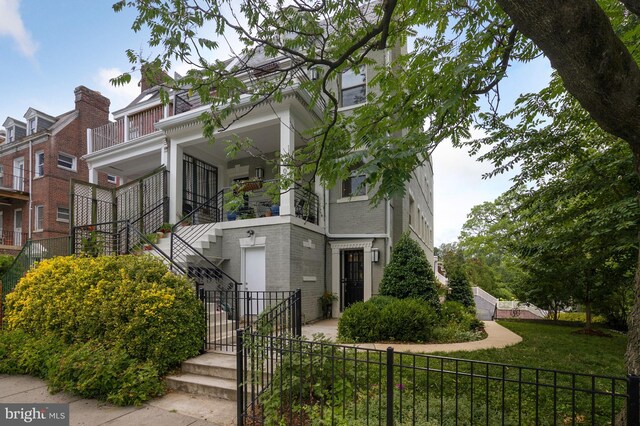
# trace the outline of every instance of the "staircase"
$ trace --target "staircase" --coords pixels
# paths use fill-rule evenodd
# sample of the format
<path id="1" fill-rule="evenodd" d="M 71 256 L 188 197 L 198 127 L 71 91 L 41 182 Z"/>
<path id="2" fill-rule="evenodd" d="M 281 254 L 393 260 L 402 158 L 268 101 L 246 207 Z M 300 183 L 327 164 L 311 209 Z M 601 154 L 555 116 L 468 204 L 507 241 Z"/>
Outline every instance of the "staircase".
<path id="1" fill-rule="evenodd" d="M 213 352 L 209 352 L 183 362 L 180 374 L 166 377 L 166 382 L 169 389 L 207 396 L 229 401 L 236 401 L 237 397 L 236 360 L 235 354 Z"/>

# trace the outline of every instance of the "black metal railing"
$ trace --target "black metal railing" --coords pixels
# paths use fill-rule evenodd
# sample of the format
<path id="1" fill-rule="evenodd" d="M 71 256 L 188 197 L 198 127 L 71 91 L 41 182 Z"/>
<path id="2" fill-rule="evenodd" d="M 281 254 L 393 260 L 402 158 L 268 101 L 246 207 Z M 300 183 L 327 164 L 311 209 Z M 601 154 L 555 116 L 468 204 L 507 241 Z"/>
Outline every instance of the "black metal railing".
<path id="1" fill-rule="evenodd" d="M 21 232 L 9 230 L 4 230 L 0 230 L 0 245 L 13 246 L 18 246 L 20 247 L 27 241 L 28 233 Z"/>
<path id="2" fill-rule="evenodd" d="M 7 271 L 1 276 L 2 284 L 2 300 L 4 300 L 5 296 L 14 289 L 17 283 L 24 274 L 33 266 L 35 262 L 57 256 L 71 255 L 70 236 L 64 236 L 38 240 L 28 240 L 22 248 Z"/>
<path id="3" fill-rule="evenodd" d="M 295 216 L 313 224 L 318 224 L 319 214 L 319 199 L 318 195 L 296 183 L 294 191 L 294 206 Z"/>
<path id="4" fill-rule="evenodd" d="M 622 424 L 638 426 L 639 399 L 638 390 L 640 378 L 610 377 L 418 354 L 395 352 L 391 347 L 385 351 L 332 344 L 327 340 L 307 341 L 286 336 L 256 331 L 241 333 L 242 351 L 238 351 L 238 367 L 243 380 L 239 385 L 238 425 L 287 424 L 305 425 L 318 424 L 366 424 L 389 425 L 399 424 L 480 425 Z M 618 422 L 626 412 L 625 423 Z"/>
<path id="5" fill-rule="evenodd" d="M 300 291 L 239 291 L 234 283 L 229 283 L 230 290 L 200 290 L 200 297 L 205 307 L 208 326 L 207 345 L 205 349 L 228 351 L 236 351 L 238 342 L 236 333 L 239 329 L 258 330 L 270 330 L 289 335 L 301 335 Z"/>

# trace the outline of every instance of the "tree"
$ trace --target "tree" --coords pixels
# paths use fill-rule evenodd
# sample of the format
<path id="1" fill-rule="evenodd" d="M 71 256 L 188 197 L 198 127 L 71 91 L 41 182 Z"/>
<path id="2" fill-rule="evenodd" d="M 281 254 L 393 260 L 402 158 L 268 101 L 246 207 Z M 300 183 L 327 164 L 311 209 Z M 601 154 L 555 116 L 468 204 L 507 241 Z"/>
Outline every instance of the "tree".
<path id="1" fill-rule="evenodd" d="M 636 49 L 639 6 L 636 0 L 565 0 L 497 0 L 421 2 L 416 0 L 384 0 L 371 4 L 358 0 L 293 1 L 294 7 L 284 7 L 284 0 L 183 0 L 120 0 L 114 6 L 117 11 L 128 5 L 139 9 L 132 29 L 150 28 L 150 45 L 163 47 L 159 56 L 150 59 L 149 74 L 169 68 L 173 60 L 193 64 L 194 70 L 172 85 L 198 92 L 204 103 L 211 102 L 211 113 L 203 116 L 207 136 L 213 137 L 217 129 L 231 124 L 235 107 L 246 92 L 256 104 L 269 99 L 278 100 L 300 70 L 315 69 L 319 78 L 301 84 L 313 101 L 328 103 L 323 121 L 308 137 L 309 145 L 282 161 L 329 186 L 355 169 L 365 174 L 367 187 L 376 189 L 373 202 L 402 193 L 414 167 L 428 160 L 428 153 L 441 141 L 449 137 L 457 144 L 470 135 L 469 130 L 474 123 L 496 132 L 492 136 L 504 150 L 495 158 L 499 169 L 531 158 L 517 155 L 519 147 L 499 138 L 499 130 L 508 124 L 497 115 L 500 81 L 506 76 L 510 62 L 531 60 L 541 53 L 548 57 L 558 76 L 556 82 L 564 99 L 576 100 L 602 130 L 627 142 L 634 156 L 636 174 L 640 174 L 640 76 Z M 427 28 L 417 36 L 412 53 L 399 55 L 388 67 L 380 67 L 367 95 L 367 103 L 347 116 L 339 111 L 334 84 L 340 72 L 374 65 L 369 56 L 382 49 L 393 50 L 413 28 Z M 630 374 L 640 374 L 640 269 L 636 272 L 634 306 L 630 319 L 627 363 Z M 234 31 L 246 46 L 232 66 L 220 58 L 213 60 L 210 52 L 218 47 L 217 42 L 197 32 L 205 25 L 217 34 Z M 268 79 L 253 81 L 250 90 L 243 76 L 253 70 L 251 58 L 258 52 L 272 58 L 280 56 L 290 59 Z M 479 105 L 486 94 L 492 112 L 479 115 Z M 560 143 L 553 139 L 539 148 L 553 153 Z M 140 56 L 129 50 L 131 61 L 139 64 Z M 360 162 L 364 151 L 372 161 Z M 121 83 L 131 78 L 128 74 L 116 80 Z M 535 128 L 534 122 L 526 122 L 524 127 Z M 518 158 L 509 160 L 509 150 Z"/>
<path id="2" fill-rule="evenodd" d="M 448 277 L 449 289 L 449 293 L 446 298 L 447 301 L 453 301 L 458 302 L 468 308 L 473 308 L 475 305 L 474 297 L 468 280 L 465 273 L 461 270 L 457 270 Z"/>
<path id="3" fill-rule="evenodd" d="M 400 299 L 413 298 L 424 300 L 434 307 L 438 308 L 440 304 L 437 292 L 435 275 L 428 261 L 424 252 L 417 243 L 410 237 L 408 233 L 404 233 L 398 241 L 395 247 L 389 264 L 385 267 L 379 290 L 380 295 L 396 297 Z"/>

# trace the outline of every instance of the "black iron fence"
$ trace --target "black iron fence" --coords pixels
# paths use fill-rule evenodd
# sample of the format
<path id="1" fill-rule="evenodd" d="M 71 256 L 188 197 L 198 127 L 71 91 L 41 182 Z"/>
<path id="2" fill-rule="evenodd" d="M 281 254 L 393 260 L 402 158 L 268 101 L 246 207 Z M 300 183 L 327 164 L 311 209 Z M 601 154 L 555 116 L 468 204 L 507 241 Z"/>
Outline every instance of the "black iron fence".
<path id="1" fill-rule="evenodd" d="M 287 336 L 265 333 L 258 329 L 243 333 L 238 355 L 238 366 L 243 381 L 239 384 L 239 401 L 238 424 L 262 425 L 267 424 L 313 425 L 318 424 L 379 425 L 409 424 L 414 425 L 610 425 L 621 424 L 638 426 L 639 400 L 639 378 L 609 377 L 427 355 L 368 349 L 333 344 L 325 339 L 307 341 Z"/>
<path id="2" fill-rule="evenodd" d="M 301 300 L 300 291 L 240 291 L 235 282 L 229 282 L 229 287 L 234 287 L 227 290 L 200 290 L 200 297 L 205 307 L 205 313 L 208 327 L 205 350 L 234 351 L 238 349 L 237 331 L 241 329 L 258 330 L 271 333 L 285 333 L 299 336 L 301 328 Z"/>

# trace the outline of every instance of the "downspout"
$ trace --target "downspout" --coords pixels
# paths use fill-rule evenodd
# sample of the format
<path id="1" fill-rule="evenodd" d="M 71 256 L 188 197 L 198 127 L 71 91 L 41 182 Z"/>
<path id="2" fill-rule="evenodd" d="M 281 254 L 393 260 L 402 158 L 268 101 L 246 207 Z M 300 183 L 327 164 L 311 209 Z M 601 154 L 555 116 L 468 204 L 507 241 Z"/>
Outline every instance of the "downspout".
<path id="1" fill-rule="evenodd" d="M 30 240 L 32 236 L 32 194 L 33 190 L 32 186 L 33 174 L 33 157 L 32 148 L 33 140 L 30 140 L 29 143 L 29 196 L 28 219 L 28 239 Z"/>

